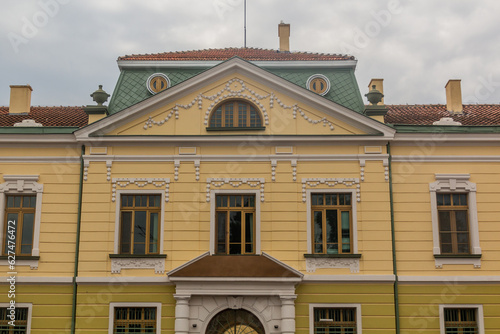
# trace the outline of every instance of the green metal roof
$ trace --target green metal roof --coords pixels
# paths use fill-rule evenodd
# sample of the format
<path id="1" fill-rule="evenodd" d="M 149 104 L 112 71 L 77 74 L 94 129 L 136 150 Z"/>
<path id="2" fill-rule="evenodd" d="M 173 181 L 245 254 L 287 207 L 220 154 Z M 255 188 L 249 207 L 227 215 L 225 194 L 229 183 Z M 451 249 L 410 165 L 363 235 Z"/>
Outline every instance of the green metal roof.
<path id="1" fill-rule="evenodd" d="M 188 69 L 184 68 L 168 69 L 146 68 L 144 69 L 123 69 L 121 72 L 109 105 L 109 114 L 113 114 L 140 102 L 152 96 L 146 88 L 146 83 L 149 76 L 155 73 L 163 73 L 169 77 L 172 86 L 176 85 L 208 69 L 204 68 Z M 331 81 L 331 89 L 324 97 L 341 105 L 360 113 L 364 111 L 364 106 L 354 73 L 353 69 L 346 68 L 330 69 L 280 69 L 274 68 L 266 70 L 305 89 L 307 80 L 311 75 L 318 74 L 323 74 Z"/>

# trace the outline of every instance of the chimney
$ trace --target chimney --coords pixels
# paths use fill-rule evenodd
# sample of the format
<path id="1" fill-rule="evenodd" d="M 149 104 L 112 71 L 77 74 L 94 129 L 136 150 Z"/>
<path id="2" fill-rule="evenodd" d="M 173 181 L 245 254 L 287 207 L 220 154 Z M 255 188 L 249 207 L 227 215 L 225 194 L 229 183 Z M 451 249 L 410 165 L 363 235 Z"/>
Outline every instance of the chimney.
<path id="1" fill-rule="evenodd" d="M 32 87 L 29 85 L 10 85 L 11 90 L 10 99 L 9 114 L 27 114 L 30 112 Z"/>
<path id="2" fill-rule="evenodd" d="M 290 36 L 290 24 L 285 24 L 282 20 L 278 27 L 278 33 L 280 46 L 279 47 L 279 51 L 282 52 L 290 52 L 289 38 Z"/>
<path id="3" fill-rule="evenodd" d="M 462 114 L 463 110 L 462 100 L 461 85 L 461 79 L 450 79 L 445 87 L 446 91 L 447 110 L 455 114 Z"/>
<path id="4" fill-rule="evenodd" d="M 385 79 L 376 78 L 372 78 L 368 86 L 368 87 L 370 91 L 373 87 L 373 85 L 375 85 L 375 89 L 379 91 L 379 92 L 383 94 L 384 93 L 383 88 L 383 80 Z M 381 104 L 384 105 L 384 100 L 382 96 Z"/>

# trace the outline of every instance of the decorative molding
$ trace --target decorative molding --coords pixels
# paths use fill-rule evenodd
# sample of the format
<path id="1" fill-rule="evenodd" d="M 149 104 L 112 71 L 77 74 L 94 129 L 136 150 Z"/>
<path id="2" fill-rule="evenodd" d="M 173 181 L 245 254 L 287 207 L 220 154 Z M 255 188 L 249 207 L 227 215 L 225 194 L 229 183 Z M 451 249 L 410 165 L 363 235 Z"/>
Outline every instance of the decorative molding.
<path id="1" fill-rule="evenodd" d="M 296 104 L 290 106 L 286 105 L 273 93 L 271 93 L 270 104 L 270 108 L 273 108 L 274 104 L 274 100 L 284 109 L 292 109 L 293 118 L 297 120 L 297 111 L 301 116 L 302 118 L 310 123 L 310 124 L 315 125 L 321 123 L 326 127 L 327 125 L 329 126 L 331 131 L 335 130 L 333 123 L 329 121 L 324 117 L 320 119 L 314 120 L 305 114 L 304 110 L 303 110 Z"/>
<path id="2" fill-rule="evenodd" d="M 297 179 L 297 160 L 291 160 L 292 172 L 292 176 L 294 183 Z"/>
<path id="3" fill-rule="evenodd" d="M 454 121 L 453 118 L 449 117 L 443 117 L 438 121 L 433 122 L 433 125 L 437 125 L 454 126 L 458 126 L 462 125 L 462 123 Z"/>
<path id="4" fill-rule="evenodd" d="M 365 179 L 365 171 L 366 161 L 364 159 L 360 159 L 360 179 L 363 183 Z"/>
<path id="5" fill-rule="evenodd" d="M 386 182 L 389 181 L 389 166 L 388 159 L 384 159 L 383 161 L 384 171 L 385 180 Z"/>
<path id="6" fill-rule="evenodd" d="M 169 190 L 170 178 L 112 178 L 112 202 L 116 202 L 116 197 L 117 185 L 122 188 L 128 187 L 129 185 L 133 184 L 140 188 L 144 187 L 149 184 L 154 186 L 158 188 L 165 186 L 165 202 L 169 202 Z"/>
<path id="7" fill-rule="evenodd" d="M 352 273 L 359 273 L 359 258 L 305 258 L 306 262 L 306 272 L 314 272 L 318 269 L 343 268 L 349 268 Z"/>
<path id="8" fill-rule="evenodd" d="M 179 170 L 180 164 L 180 160 L 174 160 L 174 180 L 177 181 L 178 181 L 179 177 Z"/>
<path id="9" fill-rule="evenodd" d="M 132 269 L 155 268 L 155 274 L 164 274 L 165 270 L 165 258 L 111 258 L 111 273 L 116 274 L 120 274 L 122 269 Z"/>
<path id="10" fill-rule="evenodd" d="M 315 187 L 319 185 L 325 185 L 329 187 L 334 187 L 338 185 L 338 184 L 342 184 L 349 188 L 356 187 L 356 197 L 357 202 L 361 202 L 360 193 L 360 182 L 359 178 L 302 178 L 302 201 L 306 203 L 306 187 Z"/>
<path id="11" fill-rule="evenodd" d="M 195 171 L 195 175 L 196 181 L 199 181 L 200 179 L 200 160 L 195 160 L 194 163 Z"/>
<path id="12" fill-rule="evenodd" d="M 373 283 L 382 282 L 395 282 L 395 276 L 393 275 L 332 275 L 314 275 L 305 275 L 303 279 L 306 282 L 337 282 L 335 283 L 344 282 L 354 282 L 352 281 L 361 282 L 375 282 Z"/>
<path id="13" fill-rule="evenodd" d="M 435 268 L 438 269 L 443 269 L 443 265 L 461 265 L 468 264 L 472 265 L 476 269 L 480 269 L 481 267 L 481 259 L 479 258 L 467 258 L 463 257 L 465 258 L 435 258 Z"/>
<path id="14" fill-rule="evenodd" d="M 86 181 L 88 180 L 88 171 L 90 162 L 89 160 L 85 160 L 84 163 L 84 173 L 83 180 Z"/>
<path id="15" fill-rule="evenodd" d="M 210 191 L 212 186 L 219 188 L 226 184 L 230 185 L 235 188 L 237 188 L 243 185 L 247 185 L 253 188 L 260 187 L 260 198 L 261 202 L 264 202 L 265 198 L 264 192 L 265 188 L 265 178 L 207 178 L 206 193 L 206 201 L 210 203 Z"/>
<path id="16" fill-rule="evenodd" d="M 326 89 L 322 93 L 318 93 L 318 95 L 324 96 L 325 95 L 328 93 L 331 87 L 331 85 L 330 81 L 325 75 L 321 74 L 314 74 L 307 79 L 305 88 L 311 91 L 312 91 L 311 84 L 311 82 L 315 79 L 322 79 L 325 81 L 326 85 Z"/>
<path id="17" fill-rule="evenodd" d="M 111 172 L 112 162 L 113 161 L 109 160 L 107 162 L 106 160 L 107 176 L 107 181 L 110 181 L 111 179 Z"/>
<path id="18" fill-rule="evenodd" d="M 39 175 L 4 175 L 3 177 L 5 181 L 4 183 L 0 184 L 0 193 L 12 192 L 25 193 L 23 192 L 43 193 L 43 184 L 38 184 Z"/>
<path id="19" fill-rule="evenodd" d="M 43 127 L 43 124 L 39 123 L 32 119 L 24 119 L 26 120 L 22 120 L 22 122 L 14 123 L 13 127 Z"/>
<path id="20" fill-rule="evenodd" d="M 271 160 L 271 169 L 272 181 L 275 182 L 276 180 L 276 171 L 277 161 L 275 160 Z"/>

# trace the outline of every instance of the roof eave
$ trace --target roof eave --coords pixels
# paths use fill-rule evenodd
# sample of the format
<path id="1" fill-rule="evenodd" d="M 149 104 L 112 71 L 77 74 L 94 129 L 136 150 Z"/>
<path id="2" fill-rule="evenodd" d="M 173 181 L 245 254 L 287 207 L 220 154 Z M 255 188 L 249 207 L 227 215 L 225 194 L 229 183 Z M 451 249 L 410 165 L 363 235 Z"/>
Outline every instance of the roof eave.
<path id="1" fill-rule="evenodd" d="M 120 70 L 124 69 L 143 68 L 211 68 L 228 60 L 231 58 L 223 60 L 204 60 L 182 61 L 145 60 L 117 60 L 118 66 Z M 265 68 L 348 68 L 355 69 L 357 64 L 357 60 L 341 60 L 319 61 L 294 61 L 274 60 L 264 61 L 246 60 L 249 62 L 257 66 Z"/>

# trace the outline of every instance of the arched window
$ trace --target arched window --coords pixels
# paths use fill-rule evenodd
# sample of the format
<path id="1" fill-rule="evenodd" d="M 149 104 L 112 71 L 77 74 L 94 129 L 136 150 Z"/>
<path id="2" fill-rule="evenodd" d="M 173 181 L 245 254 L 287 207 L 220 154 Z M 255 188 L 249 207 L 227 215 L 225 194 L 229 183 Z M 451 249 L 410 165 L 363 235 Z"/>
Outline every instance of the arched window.
<path id="1" fill-rule="evenodd" d="M 212 318 L 207 327 L 206 334 L 265 334 L 264 327 L 257 317 L 248 311 L 241 309 L 227 309 L 222 311 Z"/>
<path id="2" fill-rule="evenodd" d="M 222 128 L 231 129 L 239 129 L 243 128 L 248 129 L 262 129 L 262 118 L 258 109 L 254 105 L 242 100 L 230 100 L 222 103 L 215 107 L 210 117 L 209 125 L 209 129 L 213 129 L 213 130 Z"/>

